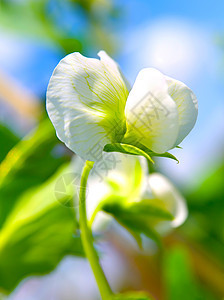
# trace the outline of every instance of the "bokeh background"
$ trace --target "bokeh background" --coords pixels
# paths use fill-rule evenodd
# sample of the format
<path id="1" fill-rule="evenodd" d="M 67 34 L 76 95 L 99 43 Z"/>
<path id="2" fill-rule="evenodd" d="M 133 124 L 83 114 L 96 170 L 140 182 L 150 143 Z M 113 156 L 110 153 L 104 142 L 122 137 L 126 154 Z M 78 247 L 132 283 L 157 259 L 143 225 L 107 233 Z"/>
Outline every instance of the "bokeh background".
<path id="1" fill-rule="evenodd" d="M 164 238 L 165 252 L 162 258 L 152 242 L 146 241 L 146 252 L 140 252 L 124 231 L 115 223 L 107 232 L 103 247 L 102 261 L 109 280 L 116 291 L 143 290 L 151 292 L 155 299 L 164 300 L 224 299 L 224 100 L 224 1 L 205 2 L 201 0 L 184 2 L 173 0 L 168 1 L 134 0 L 0 0 L 0 187 L 0 290 L 2 299 L 19 300 L 41 300 L 98 299 L 99 295 L 90 269 L 83 255 L 81 247 L 72 233 L 76 225 L 72 209 L 54 205 L 49 193 L 60 170 L 70 162 L 72 155 L 57 139 L 45 113 L 45 93 L 50 76 L 58 61 L 67 54 L 76 51 L 90 57 L 96 57 L 99 50 L 104 49 L 117 60 L 131 85 L 142 67 L 155 67 L 164 73 L 185 82 L 196 93 L 199 103 L 199 115 L 195 128 L 180 146 L 184 148 L 171 151 L 180 160 L 179 164 L 167 159 L 160 159 L 156 167 L 174 181 L 186 198 L 189 210 L 189 216 L 185 224 Z"/>

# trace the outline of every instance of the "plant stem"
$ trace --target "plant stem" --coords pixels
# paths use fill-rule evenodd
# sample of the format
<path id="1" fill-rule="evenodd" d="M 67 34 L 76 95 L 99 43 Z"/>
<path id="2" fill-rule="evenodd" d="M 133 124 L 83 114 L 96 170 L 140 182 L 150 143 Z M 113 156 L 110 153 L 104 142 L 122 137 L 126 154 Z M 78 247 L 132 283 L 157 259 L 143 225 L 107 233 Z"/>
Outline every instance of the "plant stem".
<path id="1" fill-rule="evenodd" d="M 100 202 L 97 206 L 93 212 L 91 217 L 88 223 L 90 228 L 91 228 L 97 214 L 101 209 L 102 208 L 102 204 L 104 203 Z"/>
<path id="2" fill-rule="evenodd" d="M 93 166 L 94 162 L 86 161 L 82 174 L 80 186 L 79 210 L 81 238 L 84 250 L 91 267 L 97 283 L 102 299 L 103 300 L 110 300 L 113 294 L 102 269 L 100 265 L 98 256 L 93 243 L 93 238 L 91 230 L 88 225 L 86 210 L 86 187 L 89 174 Z"/>

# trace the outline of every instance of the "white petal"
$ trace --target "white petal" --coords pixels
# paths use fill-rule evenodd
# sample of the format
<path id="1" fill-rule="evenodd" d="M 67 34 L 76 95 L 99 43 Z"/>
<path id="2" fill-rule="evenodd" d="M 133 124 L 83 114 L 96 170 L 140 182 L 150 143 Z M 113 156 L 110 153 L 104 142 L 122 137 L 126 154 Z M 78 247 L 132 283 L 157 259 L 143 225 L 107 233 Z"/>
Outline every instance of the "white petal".
<path id="1" fill-rule="evenodd" d="M 124 110 L 127 97 L 128 91 L 122 78 L 118 71 L 115 71 L 115 68 L 101 60 L 91 58 L 87 58 L 78 53 L 72 53 L 61 60 L 55 69 L 49 83 L 47 93 L 47 110 L 50 118 L 56 130 L 58 137 L 73 151 L 85 159 L 92 160 L 97 160 L 101 158 L 103 148 L 105 144 L 115 141 L 124 134 L 125 129 Z"/>
<path id="2" fill-rule="evenodd" d="M 145 189 L 147 184 L 145 175 L 147 167 L 146 159 L 141 160 L 141 158 L 137 156 L 127 155 L 115 152 L 109 153 L 104 152 L 101 161 L 95 163 L 89 177 L 88 184 L 87 211 L 87 215 L 90 217 L 98 204 L 109 196 L 118 196 L 122 197 L 124 202 L 123 205 L 134 202 L 141 201 L 141 194 Z M 95 229 L 98 229 L 107 224 L 111 217 L 101 212 L 96 218 L 93 224 Z"/>
<path id="3" fill-rule="evenodd" d="M 179 132 L 177 140 L 175 146 L 179 144 L 188 134 L 191 131 L 195 124 L 197 118 L 198 112 L 198 103 L 196 97 L 190 88 L 189 88 L 183 83 L 179 81 L 169 77 L 166 77 L 166 78 L 168 85 L 168 90 L 169 94 L 175 102 L 176 102 L 179 116 Z"/>
<path id="4" fill-rule="evenodd" d="M 136 140 L 155 152 L 162 153 L 172 148 L 176 142 L 179 130 L 178 121 L 178 115 L 177 108 L 175 103 L 168 93 L 168 86 L 164 75 L 155 69 L 149 68 L 140 71 L 132 89 L 128 97 L 125 109 L 125 113 L 127 120 L 127 132 L 125 136 L 126 140 L 134 143 Z"/>
<path id="5" fill-rule="evenodd" d="M 104 51 L 102 50 L 98 52 L 98 55 L 103 63 L 104 63 L 111 72 L 114 72 L 114 75 L 117 77 L 122 77 L 123 80 L 126 85 L 127 89 L 130 90 L 131 88 L 129 83 L 125 77 L 120 69 L 119 65 Z"/>
<path id="6" fill-rule="evenodd" d="M 120 197 L 122 195 L 128 202 L 139 201 L 141 192 L 143 190 L 145 175 L 147 168 L 147 164 L 145 159 L 141 160 L 141 157 L 129 155 L 125 155 L 122 153 L 111 152 L 113 153 L 103 153 L 103 159 L 105 163 L 103 168 L 107 170 L 107 174 L 103 173 L 105 178 L 108 183 L 112 183 L 116 186 L 115 190 L 112 184 L 113 193 L 119 193 Z M 102 173 L 103 169 L 102 172 L 95 163 L 96 171 L 98 168 L 98 173 Z M 99 166 L 101 165 L 99 162 Z"/>
<path id="7" fill-rule="evenodd" d="M 171 222 L 171 226 L 174 227 L 180 226 L 186 219 L 188 214 L 188 212 L 185 199 L 182 196 L 179 192 L 167 178 L 159 173 L 152 173 L 148 178 L 149 185 L 154 196 L 158 201 L 162 201 L 163 203 L 165 208 L 174 216 L 174 220 Z"/>

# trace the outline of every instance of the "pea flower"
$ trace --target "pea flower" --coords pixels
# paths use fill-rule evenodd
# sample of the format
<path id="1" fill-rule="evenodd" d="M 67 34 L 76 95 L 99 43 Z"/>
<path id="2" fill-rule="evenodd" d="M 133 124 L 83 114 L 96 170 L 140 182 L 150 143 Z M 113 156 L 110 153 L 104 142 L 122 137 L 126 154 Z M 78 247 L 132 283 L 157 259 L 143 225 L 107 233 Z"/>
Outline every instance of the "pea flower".
<path id="1" fill-rule="evenodd" d="M 108 56 L 103 50 L 98 53 L 99 59 L 87 58 L 76 52 L 68 55 L 59 62 L 52 75 L 47 90 L 47 111 L 56 131 L 58 138 L 62 141 L 74 152 L 85 159 L 95 161 L 101 158 L 105 144 L 122 143 L 133 145 L 140 144 L 154 152 L 163 153 L 177 146 L 191 130 L 196 122 L 198 106 L 196 97 L 193 93 L 184 83 L 166 76 L 156 69 L 146 68 L 140 71 L 131 90 L 127 82 L 115 61 Z"/>
<path id="2" fill-rule="evenodd" d="M 119 153 L 103 153 L 103 161 L 110 163 L 112 154 L 117 162 L 115 169 L 109 169 L 102 181 L 98 174 L 100 170 L 96 163 L 89 178 L 87 201 L 87 215 L 93 226 L 94 230 L 98 230 L 103 229 L 110 219 L 110 215 L 114 217 L 126 228 L 130 226 L 132 230 L 141 230 L 144 234 L 146 229 L 154 229 L 159 233 L 165 234 L 173 228 L 180 226 L 186 220 L 188 212 L 185 199 L 170 181 L 163 175 L 159 173 L 148 174 L 147 165 L 146 160 L 142 157 L 126 155 Z M 74 157 L 74 169 L 81 168 L 83 161 L 78 157 Z"/>
<path id="3" fill-rule="evenodd" d="M 111 170 L 106 178 L 106 182 L 110 185 L 110 196 L 105 198 L 108 203 L 117 199 L 118 201 L 117 205 L 123 207 L 126 219 L 131 211 L 130 218 L 134 218 L 135 213 L 138 220 L 139 217 L 144 225 L 152 227 L 161 233 L 165 233 L 171 229 L 179 226 L 186 220 L 188 212 L 185 199 L 167 177 L 158 172 L 149 174 L 148 173 L 145 159 L 140 157 L 135 157 L 116 153 L 116 159 L 120 162 L 116 168 L 116 170 Z M 173 219 L 166 220 L 166 213 L 170 214 Z M 165 212 L 164 217 L 161 215 L 161 211 Z M 151 208 L 155 209 L 151 215 Z"/>

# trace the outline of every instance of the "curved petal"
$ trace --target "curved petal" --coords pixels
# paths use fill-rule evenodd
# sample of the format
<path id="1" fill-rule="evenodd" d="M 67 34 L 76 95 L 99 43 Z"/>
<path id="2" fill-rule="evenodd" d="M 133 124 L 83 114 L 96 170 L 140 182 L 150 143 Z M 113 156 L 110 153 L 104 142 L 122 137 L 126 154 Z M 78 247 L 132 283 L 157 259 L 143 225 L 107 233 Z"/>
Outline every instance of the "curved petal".
<path id="1" fill-rule="evenodd" d="M 171 222 L 171 226 L 174 227 L 180 226 L 186 219 L 188 214 L 188 212 L 185 200 L 182 196 L 169 180 L 164 176 L 159 173 L 154 173 L 150 175 L 149 174 L 148 181 L 149 185 L 152 192 L 158 203 L 162 205 L 174 216 L 174 220 L 172 221 Z"/>
<path id="2" fill-rule="evenodd" d="M 190 88 L 189 88 L 183 83 L 179 81 L 172 78 L 166 76 L 166 80 L 168 84 L 168 92 L 172 99 L 176 102 L 178 111 L 179 119 L 179 132 L 175 146 L 177 146 L 188 134 L 191 131 L 195 124 L 197 118 L 198 112 L 198 104 L 196 96 L 194 94 Z"/>
<path id="3" fill-rule="evenodd" d="M 114 72 L 114 75 L 117 77 L 122 77 L 123 80 L 128 90 L 130 91 L 131 87 L 129 83 L 125 77 L 120 69 L 119 65 L 104 51 L 102 50 L 98 52 L 98 55 L 103 63 L 104 63 L 111 72 Z"/>
<path id="4" fill-rule="evenodd" d="M 156 70 L 151 68 L 147 68 L 140 71 L 132 89 L 128 97 L 125 109 L 125 113 L 127 121 L 127 132 L 125 135 L 125 141 L 131 143 L 139 142 L 153 151 L 159 153 L 163 153 L 173 147 L 177 139 L 179 129 L 178 122 L 178 114 L 177 107 L 175 103 L 168 93 L 168 86 L 164 75 Z"/>
<path id="5" fill-rule="evenodd" d="M 105 174 L 105 180 L 111 188 L 111 192 L 115 194 L 119 193 L 118 194 L 126 199 L 127 202 L 140 201 L 141 192 L 144 188 L 145 180 L 145 173 L 147 173 L 147 165 L 146 160 L 141 157 L 137 156 L 125 155 L 121 153 L 111 152 L 113 153 L 103 153 L 103 157 L 104 161 L 108 167 L 107 174 Z M 98 164 L 95 164 L 96 169 Z"/>
<path id="6" fill-rule="evenodd" d="M 57 136 L 73 151 L 85 159 L 94 161 L 101 158 L 103 148 L 105 144 L 115 141 L 119 141 L 125 131 L 125 125 L 124 110 L 128 92 L 125 84 L 120 74 L 115 62 L 113 67 L 111 67 L 113 60 L 105 54 L 102 60 L 87 58 L 78 53 L 72 53 L 61 60 L 55 69 L 49 83 L 47 93 L 47 110 L 50 118 L 56 130 Z M 105 62 L 105 57 L 110 60 L 110 64 Z"/>

